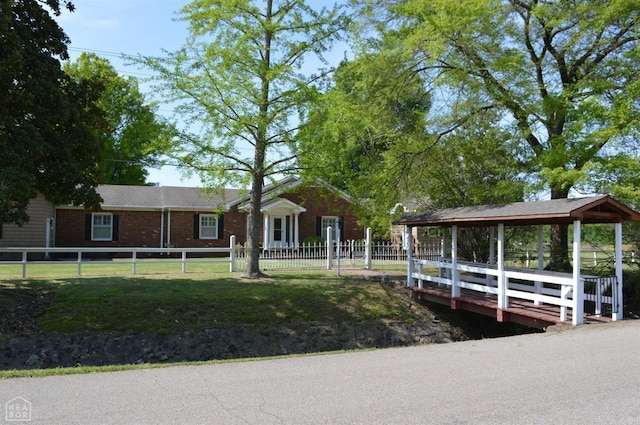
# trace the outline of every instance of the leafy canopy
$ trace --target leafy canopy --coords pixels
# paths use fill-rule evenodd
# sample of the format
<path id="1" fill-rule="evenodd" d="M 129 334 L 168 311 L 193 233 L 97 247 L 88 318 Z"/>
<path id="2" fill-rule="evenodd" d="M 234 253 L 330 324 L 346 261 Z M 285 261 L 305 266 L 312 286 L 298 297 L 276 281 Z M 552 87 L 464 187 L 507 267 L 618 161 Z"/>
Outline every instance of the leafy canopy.
<path id="1" fill-rule="evenodd" d="M 93 106 L 96 93 L 88 85 L 74 83 L 61 69 L 59 59 L 67 59 L 67 45 L 69 40 L 47 10 L 45 4 L 56 14 L 61 13 L 61 5 L 73 10 L 72 3 L 53 0 L 42 2 L 31 0 L 1 0 L 0 5 L 0 153 L 0 222 L 21 224 L 29 220 L 26 209 L 29 202 L 39 191 L 55 204 L 68 203 L 97 207 L 100 200 L 95 190 L 98 174 L 97 166 L 100 156 L 100 145 L 92 129 L 102 124 L 102 115 Z"/>
<path id="2" fill-rule="evenodd" d="M 99 179 L 101 184 L 120 184 L 141 185 L 148 184 L 147 179 L 148 174 L 147 167 L 157 164 L 162 145 L 162 138 L 165 127 L 155 114 L 155 105 L 146 102 L 145 97 L 140 91 L 137 80 L 132 77 L 121 77 L 107 60 L 92 53 L 82 53 L 74 63 L 66 62 L 62 68 L 77 83 L 87 82 L 100 89 L 101 94 L 95 105 L 105 116 L 104 126 L 94 130 L 101 143 L 101 154 L 102 160 L 99 165 Z"/>

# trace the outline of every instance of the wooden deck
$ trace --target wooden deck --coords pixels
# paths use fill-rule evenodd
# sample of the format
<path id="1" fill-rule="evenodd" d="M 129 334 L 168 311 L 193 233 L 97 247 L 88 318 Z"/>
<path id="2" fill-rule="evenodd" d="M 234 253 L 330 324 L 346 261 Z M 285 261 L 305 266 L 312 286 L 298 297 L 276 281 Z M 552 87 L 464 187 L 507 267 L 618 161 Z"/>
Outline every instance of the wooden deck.
<path id="1" fill-rule="evenodd" d="M 510 299 L 508 309 L 498 309 L 497 296 L 463 289 L 459 298 L 452 298 L 450 287 L 426 286 L 424 288 L 412 287 L 412 291 L 417 299 L 449 306 L 454 310 L 463 310 L 493 317 L 499 322 L 512 322 L 539 329 L 544 329 L 549 326 L 561 323 L 560 318 L 560 307 L 548 305 L 536 305 L 532 302 L 524 300 Z M 612 320 L 607 316 L 595 316 L 584 314 L 584 322 L 606 322 Z M 571 323 L 572 318 L 571 309 L 568 310 L 566 323 Z"/>

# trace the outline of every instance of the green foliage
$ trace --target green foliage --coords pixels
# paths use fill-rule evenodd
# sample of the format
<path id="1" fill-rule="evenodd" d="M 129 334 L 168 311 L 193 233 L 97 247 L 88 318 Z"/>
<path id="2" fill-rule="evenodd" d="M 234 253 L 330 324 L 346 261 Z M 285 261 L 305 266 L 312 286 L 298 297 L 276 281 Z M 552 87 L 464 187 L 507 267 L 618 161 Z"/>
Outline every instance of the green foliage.
<path id="1" fill-rule="evenodd" d="M 88 84 L 79 84 L 71 80 L 62 72 L 58 58 L 66 60 L 68 39 L 40 1 L 0 1 L 0 152 L 0 222 L 21 224 L 29 220 L 25 209 L 30 201 L 39 191 L 55 204 L 71 203 L 75 205 L 98 206 L 100 200 L 95 190 L 97 182 L 97 166 L 100 156 L 100 145 L 92 129 L 102 124 L 102 114 L 93 107 L 96 91 Z M 44 3 L 56 14 L 60 14 L 60 5 L 72 10 L 74 5 L 66 1 L 49 0 Z"/>
<path id="2" fill-rule="evenodd" d="M 306 176 L 319 177 L 333 185 L 346 191 L 358 201 L 361 208 L 360 214 L 367 216 L 367 225 L 377 228 L 377 233 L 388 231 L 390 212 L 394 205 L 402 199 L 402 190 L 398 187 L 397 170 L 387 159 L 388 153 L 400 144 L 418 143 L 426 138 L 424 118 L 431 104 L 430 98 L 423 88 L 424 81 L 405 67 L 406 56 L 402 50 L 372 54 L 362 54 L 352 61 L 343 61 L 334 76 L 334 87 L 320 98 L 300 134 L 300 163 Z"/>
<path id="3" fill-rule="evenodd" d="M 144 96 L 139 89 L 137 80 L 132 77 L 121 77 L 107 60 L 92 53 L 82 53 L 75 63 L 65 62 L 63 69 L 76 83 L 89 82 L 102 89 L 95 106 L 105 115 L 104 126 L 93 130 L 101 142 L 101 152 L 102 160 L 99 166 L 99 178 L 101 184 L 123 184 L 140 185 L 147 184 L 146 180 L 148 173 L 146 167 L 155 165 L 161 145 L 161 138 L 165 129 L 163 125 L 155 116 L 155 105 L 147 103 Z"/>
<path id="4" fill-rule="evenodd" d="M 433 88 L 433 92 L 442 94 L 430 116 L 436 134 L 444 134 L 458 127 L 459 123 L 485 110 L 491 110 L 497 118 L 494 126 L 512 134 L 511 141 L 521 145 L 516 155 L 533 191 L 550 191 L 552 199 L 567 197 L 572 189 L 593 191 L 595 185 L 591 173 L 594 164 L 615 163 L 619 152 L 635 153 L 628 142 L 639 129 L 638 79 L 639 12 L 637 1 L 605 1 L 467 0 L 461 3 L 448 0 L 409 0 L 402 2 L 379 0 L 358 1 L 369 24 L 379 32 L 374 35 L 386 45 L 401 46 L 419 60 L 411 65 Z M 568 258 L 567 236 L 565 227 L 554 231 L 552 250 L 559 265 Z"/>
<path id="5" fill-rule="evenodd" d="M 597 155 L 612 146 L 631 130 L 637 130 L 638 105 L 630 93 L 637 93 L 639 70 L 637 66 L 638 31 L 638 9 L 629 2 L 551 2 L 500 0 L 464 1 L 464 7 L 445 0 L 430 1 L 427 6 L 418 0 L 404 2 L 399 8 L 391 1 L 388 8 L 402 24 L 403 43 L 406 48 L 421 54 L 425 74 L 439 85 L 455 92 L 456 96 L 450 99 L 457 113 L 475 113 L 478 107 L 493 108 L 502 115 L 501 127 L 513 126 L 519 133 L 518 138 L 527 149 L 522 158 L 530 161 L 530 170 L 536 172 L 542 188 L 550 189 L 554 198 L 566 196 L 571 188 L 585 181 L 589 164 L 603 159 Z M 470 97 L 477 101 L 460 108 Z"/>

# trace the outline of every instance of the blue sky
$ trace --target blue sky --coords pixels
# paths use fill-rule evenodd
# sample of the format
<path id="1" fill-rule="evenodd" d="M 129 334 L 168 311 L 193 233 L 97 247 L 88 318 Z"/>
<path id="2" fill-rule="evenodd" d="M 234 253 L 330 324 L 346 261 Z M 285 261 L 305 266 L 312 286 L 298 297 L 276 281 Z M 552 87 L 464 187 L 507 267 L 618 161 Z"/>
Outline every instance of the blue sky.
<path id="1" fill-rule="evenodd" d="M 69 51 L 72 62 L 84 51 L 93 52 L 108 59 L 120 74 L 142 77 L 149 75 L 149 71 L 129 65 L 122 59 L 122 55 L 132 55 L 159 56 L 163 55 L 162 50 L 173 51 L 182 46 L 188 35 L 187 22 L 175 21 L 176 12 L 183 6 L 187 4 L 188 0 L 179 1 L 175 0 L 73 0 L 76 9 L 72 14 L 65 10 L 57 20 L 71 41 Z M 199 178 L 184 179 L 173 167 L 166 167 L 161 170 L 150 170 L 149 181 L 165 186 L 200 186 Z M 334 58 L 336 62 L 344 57 L 345 45 L 335 48 Z M 333 2 L 316 1 L 320 4 L 332 4 Z M 161 104 L 159 113 L 164 112 Z"/>

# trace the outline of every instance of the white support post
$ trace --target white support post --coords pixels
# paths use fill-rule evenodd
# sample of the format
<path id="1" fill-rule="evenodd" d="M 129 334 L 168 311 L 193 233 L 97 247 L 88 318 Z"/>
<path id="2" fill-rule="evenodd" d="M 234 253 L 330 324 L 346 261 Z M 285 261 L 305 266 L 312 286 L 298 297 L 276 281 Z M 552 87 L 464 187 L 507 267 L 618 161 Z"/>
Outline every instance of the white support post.
<path id="1" fill-rule="evenodd" d="M 182 253 L 181 264 L 182 262 L 182 273 L 186 273 L 187 254 L 186 250 L 183 250 Z"/>
<path id="2" fill-rule="evenodd" d="M 412 243 L 408 243 L 406 248 L 407 258 L 407 287 L 411 287 L 415 286 L 413 278 L 414 268 L 414 264 L 412 256 Z M 407 226 L 403 226 L 403 232 L 406 242 L 407 238 L 411 238 L 412 228 Z"/>
<path id="3" fill-rule="evenodd" d="M 505 243 L 504 228 L 504 223 L 499 223 L 498 226 L 497 254 L 498 288 L 498 309 L 504 309 L 508 307 L 508 299 L 506 295 L 507 285 L 505 270 L 505 262 L 504 247 Z"/>
<path id="4" fill-rule="evenodd" d="M 327 270 L 331 270 L 333 265 L 333 229 L 332 227 L 328 227 L 326 232 L 326 240 L 327 262 Z"/>
<path id="5" fill-rule="evenodd" d="M 578 219 L 574 221 L 573 249 L 573 287 L 572 310 L 572 325 L 578 325 L 583 323 L 584 307 L 584 282 L 581 276 L 581 227 L 581 223 Z"/>
<path id="6" fill-rule="evenodd" d="M 615 223 L 615 266 L 617 283 L 615 288 L 616 294 L 611 294 L 617 303 L 617 306 L 612 306 L 614 311 L 612 314 L 612 320 L 623 320 L 623 284 L 622 261 L 622 223 Z"/>
<path id="7" fill-rule="evenodd" d="M 137 251 L 134 249 L 132 253 L 132 274 L 134 274 L 135 275 L 137 271 Z"/>
<path id="8" fill-rule="evenodd" d="M 294 249 L 298 249 L 300 245 L 299 242 L 299 212 L 296 211 L 294 215 Z"/>
<path id="9" fill-rule="evenodd" d="M 538 225 L 537 246 L 538 265 L 537 266 L 538 271 L 542 271 L 544 267 L 544 229 L 543 225 Z M 535 294 L 539 296 L 542 292 L 542 283 L 539 281 L 534 282 Z M 541 305 L 541 302 L 539 300 L 535 300 L 533 305 Z"/>
<path id="10" fill-rule="evenodd" d="M 22 254 L 22 278 L 25 279 L 26 279 L 27 271 L 27 259 L 28 255 L 27 251 L 23 251 Z"/>
<path id="11" fill-rule="evenodd" d="M 336 264 L 337 262 L 336 273 L 338 277 L 340 275 L 341 263 L 341 248 L 342 250 L 341 242 L 341 238 L 340 229 L 338 224 L 336 221 L 336 231 L 335 229 L 336 235 Z"/>
<path id="12" fill-rule="evenodd" d="M 453 225 L 451 229 L 451 238 L 452 236 L 451 250 L 452 280 L 451 294 L 452 298 L 459 298 L 461 294 L 461 290 L 459 284 L 459 272 L 457 268 L 457 226 Z"/>
<path id="13" fill-rule="evenodd" d="M 263 249 L 269 250 L 270 246 L 270 240 L 269 236 L 270 232 L 270 217 L 268 213 L 264 213 L 263 238 Z"/>
<path id="14" fill-rule="evenodd" d="M 367 227 L 365 233 L 365 269 L 370 270 L 372 269 L 372 254 L 373 250 L 372 243 L 372 229 L 369 227 Z"/>
<path id="15" fill-rule="evenodd" d="M 235 272 L 236 250 L 235 252 L 236 238 L 233 234 L 230 238 L 230 264 L 229 271 L 231 272 Z"/>

